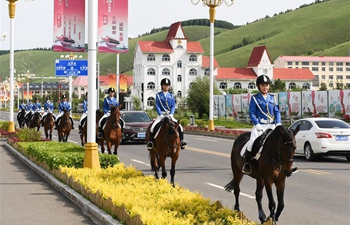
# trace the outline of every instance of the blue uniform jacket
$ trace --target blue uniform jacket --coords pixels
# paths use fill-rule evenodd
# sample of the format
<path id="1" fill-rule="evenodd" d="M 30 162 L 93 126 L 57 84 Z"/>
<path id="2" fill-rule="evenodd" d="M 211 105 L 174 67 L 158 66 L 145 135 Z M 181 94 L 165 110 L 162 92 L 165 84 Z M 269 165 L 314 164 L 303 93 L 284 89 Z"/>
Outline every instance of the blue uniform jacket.
<path id="1" fill-rule="evenodd" d="M 24 109 L 25 111 L 27 108 L 27 107 L 25 103 L 21 103 L 19 107 L 19 109 L 20 111 Z"/>
<path id="2" fill-rule="evenodd" d="M 71 106 L 70 106 L 69 102 L 60 102 L 59 105 L 59 111 L 60 113 L 64 111 L 65 110 L 71 111 L 69 110 L 71 110 Z"/>
<path id="3" fill-rule="evenodd" d="M 44 110 L 46 111 L 50 110 L 48 111 L 53 111 L 54 107 L 53 103 L 51 102 L 46 102 L 44 105 Z"/>
<path id="4" fill-rule="evenodd" d="M 107 97 L 104 99 L 103 108 L 105 114 L 107 114 L 111 109 L 110 105 L 112 105 L 116 107 L 120 105 L 119 104 L 116 98 L 108 96 L 109 97 Z"/>
<path id="5" fill-rule="evenodd" d="M 34 110 L 33 109 L 33 104 L 32 103 L 28 103 L 26 107 L 26 111 Z"/>
<path id="6" fill-rule="evenodd" d="M 40 111 L 41 109 L 41 103 L 37 102 L 39 103 L 34 103 L 32 107 L 32 110 L 35 111 Z"/>
<path id="7" fill-rule="evenodd" d="M 257 94 L 252 96 L 250 100 L 249 110 L 249 114 L 250 118 L 254 124 L 254 125 L 261 124 L 266 124 L 268 120 L 268 117 L 261 112 L 261 110 L 266 114 L 271 116 L 273 119 L 270 123 L 274 124 L 281 123 L 281 117 L 280 112 L 278 106 L 278 102 L 275 102 L 275 100 L 274 95 L 267 94 L 267 98 L 266 101 L 264 97 L 260 92 Z M 256 103 L 257 101 L 258 105 L 260 106 L 260 109 L 257 105 Z M 253 99 L 253 96 L 256 100 L 256 101 Z"/>
<path id="8" fill-rule="evenodd" d="M 83 102 L 83 110 L 85 114 L 88 110 L 88 101 L 86 98 Z"/>
<path id="9" fill-rule="evenodd" d="M 170 112 L 168 113 L 174 115 L 175 111 L 176 104 L 175 102 L 175 98 L 171 93 L 167 92 L 165 96 L 164 92 L 159 92 L 156 96 L 156 108 L 158 115 L 162 115 L 162 112 Z"/>

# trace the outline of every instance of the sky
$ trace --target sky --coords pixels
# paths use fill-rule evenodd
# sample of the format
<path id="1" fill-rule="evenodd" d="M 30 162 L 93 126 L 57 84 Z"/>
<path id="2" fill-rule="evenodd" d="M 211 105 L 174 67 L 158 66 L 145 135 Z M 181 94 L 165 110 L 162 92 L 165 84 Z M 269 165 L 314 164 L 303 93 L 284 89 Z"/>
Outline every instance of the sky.
<path id="1" fill-rule="evenodd" d="M 129 0 L 129 12 L 128 25 L 129 37 L 136 37 L 150 31 L 154 28 L 158 28 L 170 25 L 175 22 L 193 19 L 209 18 L 209 7 L 203 5 L 201 0 L 198 5 L 193 5 L 191 0 Z M 14 21 L 14 49 L 26 49 L 51 47 L 53 43 L 53 0 L 20 0 L 16 2 L 16 13 Z M 264 18 L 266 15 L 273 16 L 275 13 L 284 12 L 289 9 L 293 10 L 304 4 L 310 4 L 316 0 L 235 0 L 233 6 L 227 7 L 224 3 L 216 8 L 216 20 L 221 20 L 229 22 L 235 25 L 244 25 L 248 22 L 252 22 L 258 19 Z M 6 31 L 7 35 L 6 40 L 0 41 L 0 50 L 9 50 L 10 46 L 10 21 L 8 13 L 8 1 L 2 0 L 0 2 L 0 33 L 2 37 Z M 89 5 L 86 0 L 86 6 Z"/>

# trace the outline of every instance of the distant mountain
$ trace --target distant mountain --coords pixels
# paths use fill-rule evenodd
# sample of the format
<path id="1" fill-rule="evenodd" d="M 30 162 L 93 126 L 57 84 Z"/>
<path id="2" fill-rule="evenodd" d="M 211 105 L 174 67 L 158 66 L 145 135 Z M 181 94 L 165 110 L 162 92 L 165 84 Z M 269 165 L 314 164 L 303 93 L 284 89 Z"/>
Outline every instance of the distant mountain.
<path id="1" fill-rule="evenodd" d="M 349 0 L 331 0 L 329 1 L 315 1 L 320 4 L 303 5 L 298 9 L 276 14 L 272 17 L 268 17 L 240 27 L 219 28 L 215 27 L 214 47 L 215 57 L 221 67 L 245 67 L 249 59 L 253 47 L 264 44 L 266 45 L 272 61 L 281 55 L 294 55 L 299 56 L 303 55 L 326 56 L 346 56 L 350 55 L 350 30 L 349 26 L 350 10 Z M 23 74 L 28 70 L 38 76 L 54 76 L 54 60 L 59 58 L 63 53 L 39 50 L 15 51 L 15 68 L 17 74 Z M 160 41 L 165 39 L 168 29 L 133 39 L 129 39 L 129 53 L 120 54 L 120 72 L 132 75 L 133 57 L 135 46 L 138 41 L 145 40 L 149 40 Z M 209 26 L 197 25 L 195 26 L 184 26 L 183 29 L 190 41 L 199 41 L 205 51 L 205 55 L 209 55 L 210 42 L 209 33 Z M 99 53 L 97 59 L 100 63 L 100 73 L 104 75 L 116 73 L 116 54 Z M 9 54 L 0 55 L 0 77 L 4 78 L 9 76 Z M 87 58 L 87 53 L 83 53 L 84 58 Z M 198 21 L 202 19 L 189 20 L 192 21 Z"/>

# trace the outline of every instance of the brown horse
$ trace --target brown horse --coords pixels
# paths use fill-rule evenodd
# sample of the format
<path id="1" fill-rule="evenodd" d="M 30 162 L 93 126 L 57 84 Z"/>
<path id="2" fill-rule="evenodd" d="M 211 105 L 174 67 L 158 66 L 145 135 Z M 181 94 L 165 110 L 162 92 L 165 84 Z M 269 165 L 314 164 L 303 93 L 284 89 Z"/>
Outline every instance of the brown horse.
<path id="1" fill-rule="evenodd" d="M 37 130 L 38 132 L 41 126 L 41 117 L 40 112 L 34 112 L 31 116 L 30 121 L 29 119 L 28 127 L 31 128 L 37 128 Z"/>
<path id="2" fill-rule="evenodd" d="M 174 177 L 175 175 L 175 165 L 180 153 L 180 147 L 181 147 L 179 134 L 177 130 L 180 124 L 179 120 L 175 125 L 168 117 L 164 117 L 160 124 L 159 132 L 154 142 L 153 149 L 149 151 L 150 156 L 152 169 L 155 173 L 155 178 L 159 179 L 158 173 L 160 166 L 162 169 L 162 178 L 165 178 L 167 175 L 165 164 L 166 157 L 171 157 L 171 168 L 170 172 L 171 176 L 171 184 L 175 187 Z M 151 123 L 148 128 L 146 134 L 146 142 L 148 142 L 150 134 L 150 129 L 153 123 Z"/>
<path id="3" fill-rule="evenodd" d="M 52 133 L 54 126 L 54 118 L 52 113 L 50 112 L 48 112 L 45 117 L 44 124 L 44 126 L 45 136 L 47 140 L 49 138 L 51 141 L 52 139 Z"/>
<path id="4" fill-rule="evenodd" d="M 257 184 L 255 195 L 258 207 L 259 217 L 261 223 L 266 222 L 266 216 L 262 208 L 261 200 L 263 195 L 262 190 L 265 187 L 269 203 L 270 217 L 274 222 L 277 221 L 284 207 L 284 199 L 285 179 L 292 175 L 292 167 L 294 154 L 296 146 L 295 136 L 299 130 L 299 126 L 293 131 L 288 130 L 281 126 L 277 126 L 267 137 L 265 142 L 259 160 L 252 160 L 252 171 L 249 176 L 255 179 Z M 235 204 L 234 209 L 240 211 L 239 201 L 240 187 L 240 183 L 243 177 L 242 167 L 245 161 L 240 153 L 243 147 L 250 138 L 250 132 L 239 135 L 234 142 L 231 153 L 231 166 L 233 174 L 233 180 L 225 186 L 225 190 L 230 192 L 234 191 L 235 199 Z M 277 193 L 278 204 L 276 214 L 275 213 L 276 206 L 272 191 L 272 185 L 275 184 Z M 253 152 L 261 147 L 258 140 L 253 146 Z"/>
<path id="5" fill-rule="evenodd" d="M 26 114 L 25 109 L 23 109 L 18 113 L 17 118 L 17 120 L 20 128 L 24 128 L 24 127 L 26 123 L 25 114 L 25 112 Z"/>
<path id="6" fill-rule="evenodd" d="M 120 119 L 120 108 L 122 108 L 122 105 L 121 105 L 117 107 L 111 106 L 111 113 L 103 127 L 103 132 L 104 134 L 102 138 L 100 139 L 101 151 L 103 153 L 105 152 L 104 141 L 106 141 L 107 149 L 108 153 L 112 155 L 111 150 L 113 144 L 114 146 L 114 150 L 113 154 L 117 155 L 117 150 L 120 144 L 122 135 L 121 127 L 119 123 Z"/>
<path id="7" fill-rule="evenodd" d="M 82 134 L 80 134 L 81 144 L 83 147 L 86 144 L 87 140 L 87 122 L 88 116 L 86 116 L 81 122 L 82 130 Z M 98 125 L 99 121 L 102 117 L 103 116 L 103 112 L 98 109 L 96 111 L 96 119 L 95 121 L 96 125 L 96 129 L 95 134 L 99 133 L 98 132 Z M 95 140 L 97 144 L 98 142 L 97 136 L 96 136 Z"/>
<path id="8" fill-rule="evenodd" d="M 59 118 L 60 120 L 58 126 L 58 132 L 59 142 L 67 142 L 69 136 L 72 128 L 72 124 L 69 116 L 70 114 L 70 112 L 68 110 L 64 110 L 64 111 L 63 115 Z"/>

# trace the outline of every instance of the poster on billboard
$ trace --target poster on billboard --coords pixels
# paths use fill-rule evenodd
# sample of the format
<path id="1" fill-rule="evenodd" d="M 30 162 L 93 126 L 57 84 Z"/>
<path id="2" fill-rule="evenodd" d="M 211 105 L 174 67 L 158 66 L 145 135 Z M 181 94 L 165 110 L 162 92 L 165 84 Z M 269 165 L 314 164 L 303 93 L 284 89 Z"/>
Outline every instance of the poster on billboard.
<path id="1" fill-rule="evenodd" d="M 103 0 L 99 0 L 98 7 L 99 5 L 98 18 L 98 52 L 120 53 L 124 53 L 128 52 L 128 0 L 111 0 L 107 1 Z"/>
<path id="2" fill-rule="evenodd" d="M 60 52 L 84 52 L 85 48 L 85 0 L 64 1 L 60 0 L 54 0 L 54 38 L 53 51 Z"/>

